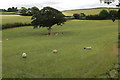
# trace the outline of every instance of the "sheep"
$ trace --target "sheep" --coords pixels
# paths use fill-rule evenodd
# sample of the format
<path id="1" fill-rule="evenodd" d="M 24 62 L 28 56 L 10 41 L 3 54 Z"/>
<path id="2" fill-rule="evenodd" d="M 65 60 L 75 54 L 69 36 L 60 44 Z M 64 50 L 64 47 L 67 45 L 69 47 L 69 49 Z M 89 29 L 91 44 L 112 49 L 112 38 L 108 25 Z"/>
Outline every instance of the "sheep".
<path id="1" fill-rule="evenodd" d="M 55 33 L 56 37 L 58 34 L 59 33 Z"/>
<path id="2" fill-rule="evenodd" d="M 8 40 L 8 39 L 9 38 L 5 39 Z"/>
<path id="3" fill-rule="evenodd" d="M 27 54 L 26 53 L 22 53 L 22 58 L 26 58 L 27 56 Z"/>
<path id="4" fill-rule="evenodd" d="M 93 49 L 92 48 L 90 45 L 89 47 L 85 47 L 84 49 L 89 50 Z"/>
<path id="5" fill-rule="evenodd" d="M 58 53 L 58 50 L 54 49 L 56 50 L 51 51 L 54 53 Z"/>

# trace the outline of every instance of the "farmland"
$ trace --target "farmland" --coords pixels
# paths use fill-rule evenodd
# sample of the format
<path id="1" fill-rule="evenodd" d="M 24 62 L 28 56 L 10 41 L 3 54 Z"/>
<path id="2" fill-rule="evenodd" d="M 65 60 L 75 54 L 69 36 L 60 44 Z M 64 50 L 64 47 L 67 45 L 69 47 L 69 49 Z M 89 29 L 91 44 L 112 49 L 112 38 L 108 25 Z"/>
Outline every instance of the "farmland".
<path id="1" fill-rule="evenodd" d="M 31 21 L 31 16 L 26 16 L 14 15 L 0 15 L 1 18 L 2 16 L 2 24 L 11 23 L 21 22 L 24 23 L 30 23 Z"/>
<path id="2" fill-rule="evenodd" d="M 60 27 L 55 25 L 52 30 L 53 33 L 58 33 L 58 35 L 57 36 L 53 35 L 49 36 L 45 35 L 47 33 L 47 29 L 45 28 L 36 29 L 32 29 L 32 26 L 26 26 L 17 28 L 7 29 L 2 31 L 3 37 L 2 41 L 3 45 L 3 77 L 8 78 L 95 78 L 93 77 L 102 78 L 106 78 L 106 77 L 105 73 L 109 71 L 114 65 L 117 61 L 118 60 L 117 55 L 118 55 L 117 48 L 117 40 L 118 32 L 117 28 L 118 24 L 117 19 L 114 23 L 110 20 L 74 20 L 66 22 L 62 27 Z M 21 55 L 24 51 L 29 56 L 25 59 L 21 58 Z M 93 50 L 84 50 L 84 46 L 85 48 L 87 46 L 91 46 Z M 52 49 L 53 50 L 56 49 L 60 52 L 57 54 L 52 53 Z M 26 19 L 28 18 L 30 17 L 26 17 Z M 29 23 L 29 20 L 25 20 L 28 21 Z M 7 21 L 11 23 L 10 21 Z M 15 21 L 17 20 L 12 20 Z"/>
<path id="3" fill-rule="evenodd" d="M 78 13 L 76 14 L 85 13 L 87 15 L 91 15 L 100 14 L 98 13 L 104 9 L 105 10 L 119 10 L 115 8 L 116 9 L 111 8 L 113 9 L 101 8 L 103 9 L 99 8 L 101 9 L 97 8 L 99 9 L 95 8 L 97 9 L 87 9 L 75 10 L 69 10 L 63 11 L 63 14 L 67 16 L 73 16 L 73 14 L 74 14 Z"/>

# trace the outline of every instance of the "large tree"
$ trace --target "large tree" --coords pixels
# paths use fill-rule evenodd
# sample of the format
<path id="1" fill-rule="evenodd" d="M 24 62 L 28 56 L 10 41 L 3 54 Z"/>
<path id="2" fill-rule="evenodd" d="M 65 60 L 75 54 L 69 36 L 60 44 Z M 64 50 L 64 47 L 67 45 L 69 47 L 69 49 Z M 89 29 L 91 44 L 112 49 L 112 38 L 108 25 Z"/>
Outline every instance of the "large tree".
<path id="1" fill-rule="evenodd" d="M 64 24 L 65 20 L 66 21 L 64 17 L 66 16 L 62 14 L 63 13 L 53 8 L 49 7 L 45 7 L 38 12 L 33 15 L 31 19 L 32 19 L 32 22 L 31 22 L 34 27 L 34 28 L 43 27 L 47 27 L 49 36 L 51 33 L 51 29 L 53 25 L 58 24 L 56 25 L 60 25 Z"/>

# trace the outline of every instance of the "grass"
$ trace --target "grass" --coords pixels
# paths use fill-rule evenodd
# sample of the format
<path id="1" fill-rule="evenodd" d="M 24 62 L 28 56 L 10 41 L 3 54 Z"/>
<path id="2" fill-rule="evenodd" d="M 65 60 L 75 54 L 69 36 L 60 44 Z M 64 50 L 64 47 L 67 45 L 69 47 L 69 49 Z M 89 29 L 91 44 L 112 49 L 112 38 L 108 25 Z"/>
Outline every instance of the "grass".
<path id="1" fill-rule="evenodd" d="M 0 14 L 5 15 L 16 15 L 18 13 L 16 12 L 0 12 Z"/>
<path id="2" fill-rule="evenodd" d="M 2 24 L 11 23 L 30 23 L 31 21 L 31 16 L 26 16 L 14 15 L 0 15 L 1 18 L 2 16 Z"/>
<path id="3" fill-rule="evenodd" d="M 96 9 L 89 9 L 77 10 L 71 10 L 63 11 L 63 14 L 67 16 L 73 16 L 73 14 L 75 14 L 78 13 L 76 14 L 85 13 L 87 15 L 91 15 L 100 14 L 98 13 L 104 9 L 104 8 L 102 9 L 98 9 L 100 8 Z M 119 10 L 117 9 L 109 9 L 112 10 Z M 105 7 L 105 11 L 106 10 L 109 10 L 107 9 Z"/>
<path id="4" fill-rule="evenodd" d="M 42 34 L 47 33 L 47 29 L 46 28 L 36 29 L 32 29 L 32 26 L 25 26 L 25 27 L 9 29 L 3 30 L 3 37 L 2 41 L 3 45 L 3 77 L 6 78 L 94 78 L 95 76 L 98 78 L 103 77 L 101 78 L 106 78 L 105 73 L 105 72 L 109 71 L 109 69 L 113 67 L 113 63 L 117 63 L 117 51 L 113 50 L 114 49 L 113 45 L 117 44 L 118 29 L 117 31 L 117 21 L 114 22 L 114 23 L 110 20 L 74 20 L 66 22 L 62 27 L 53 26 L 52 32 L 59 32 L 58 36 L 53 35 L 49 36 L 45 35 Z M 22 59 L 20 55 L 24 52 L 28 54 L 28 55 L 27 59 Z M 92 50 L 84 50 L 83 48 L 87 46 L 92 46 Z M 59 53 L 57 54 L 52 53 L 53 48 L 59 50 Z M 10 40 L 5 40 L 8 38 Z"/>

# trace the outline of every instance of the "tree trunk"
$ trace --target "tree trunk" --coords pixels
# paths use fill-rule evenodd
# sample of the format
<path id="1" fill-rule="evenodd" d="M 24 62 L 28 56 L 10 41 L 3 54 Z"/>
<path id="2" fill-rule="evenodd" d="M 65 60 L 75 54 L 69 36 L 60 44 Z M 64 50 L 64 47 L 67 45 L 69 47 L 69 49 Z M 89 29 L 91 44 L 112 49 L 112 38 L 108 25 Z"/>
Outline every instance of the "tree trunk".
<path id="1" fill-rule="evenodd" d="M 48 35 L 52 34 L 51 33 L 51 27 L 49 27 L 48 30 Z"/>

